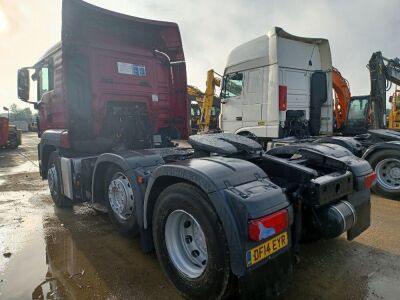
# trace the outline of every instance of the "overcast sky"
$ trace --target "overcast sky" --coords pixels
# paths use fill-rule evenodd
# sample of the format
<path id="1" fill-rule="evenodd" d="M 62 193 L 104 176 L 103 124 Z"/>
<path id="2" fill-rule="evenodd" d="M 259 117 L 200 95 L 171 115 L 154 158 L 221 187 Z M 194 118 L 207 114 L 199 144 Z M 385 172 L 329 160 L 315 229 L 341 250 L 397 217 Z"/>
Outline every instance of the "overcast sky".
<path id="1" fill-rule="evenodd" d="M 113 10 L 138 17 L 177 22 L 180 28 L 187 63 L 188 83 L 204 89 L 207 69 L 214 68 L 219 74 L 223 72 L 227 56 L 231 49 L 244 42 L 264 34 L 273 26 L 280 26 L 288 32 L 300 36 L 328 38 L 330 42 L 333 63 L 349 81 L 353 95 L 368 94 L 370 89 L 369 74 L 366 65 L 373 51 L 381 50 L 386 57 L 392 58 L 400 55 L 400 40 L 398 32 L 400 25 L 400 0 L 371 1 L 365 0 L 348 1 L 340 0 L 332 1 L 312 0 L 306 1 L 264 0 L 197 1 L 183 0 L 89 0 L 88 2 Z M 48 48 L 60 40 L 61 0 L 0 0 L 0 53 L 1 65 L 0 114 L 2 106 L 8 106 L 12 103 L 17 103 L 20 107 L 24 107 L 23 103 L 17 100 L 16 91 L 16 72 L 19 67 L 32 65 Z"/>

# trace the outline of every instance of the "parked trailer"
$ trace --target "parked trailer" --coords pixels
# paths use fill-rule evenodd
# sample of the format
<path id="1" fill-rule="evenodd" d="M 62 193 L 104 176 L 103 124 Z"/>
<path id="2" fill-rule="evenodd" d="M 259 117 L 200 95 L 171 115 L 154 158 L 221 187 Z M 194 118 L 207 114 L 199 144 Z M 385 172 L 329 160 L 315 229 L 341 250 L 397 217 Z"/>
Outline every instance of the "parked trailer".
<path id="1" fill-rule="evenodd" d="M 97 203 L 106 207 L 111 220 L 123 235 L 138 236 L 143 253 L 156 252 L 161 266 L 168 278 L 184 297 L 194 299 L 219 299 L 238 292 L 243 296 L 274 295 L 284 290 L 292 278 L 294 257 L 301 239 L 335 238 L 345 232 L 351 241 L 370 226 L 370 188 L 375 175 L 367 162 L 354 156 L 351 152 L 338 145 L 322 144 L 314 148 L 300 147 L 289 156 L 267 155 L 256 141 L 233 134 L 221 134 L 190 136 L 188 140 L 192 148 L 167 147 L 174 135 L 187 136 L 188 113 L 186 89 L 186 72 L 179 30 L 176 24 L 135 18 L 104 10 L 78 0 L 63 1 L 62 42 L 46 54 L 33 67 L 18 70 L 18 98 L 28 102 L 31 75 L 36 79 L 40 97 L 35 105 L 39 110 L 39 134 L 41 138 L 38 149 L 41 177 L 47 179 L 53 202 L 60 207 L 68 207 L 80 202 Z"/>

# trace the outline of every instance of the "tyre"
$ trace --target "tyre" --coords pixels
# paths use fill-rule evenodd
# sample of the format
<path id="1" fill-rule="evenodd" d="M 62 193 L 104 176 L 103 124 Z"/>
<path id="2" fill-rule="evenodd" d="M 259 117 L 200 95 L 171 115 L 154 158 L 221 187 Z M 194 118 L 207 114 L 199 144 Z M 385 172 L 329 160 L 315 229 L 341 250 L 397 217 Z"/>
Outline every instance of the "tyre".
<path id="1" fill-rule="evenodd" d="M 56 206 L 62 208 L 73 206 L 73 201 L 61 194 L 61 177 L 60 158 L 57 152 L 52 152 L 49 157 L 48 164 L 47 172 L 47 176 L 48 184 L 52 199 Z"/>
<path id="2" fill-rule="evenodd" d="M 131 183 L 123 170 L 116 166 L 110 166 L 105 175 L 104 193 L 106 201 L 106 204 L 109 216 L 112 222 L 124 236 L 136 236 L 139 232 L 135 207 L 135 200 L 133 188 Z"/>
<path id="3" fill-rule="evenodd" d="M 194 299 L 222 299 L 228 296 L 233 290 L 233 276 L 230 269 L 229 251 L 224 231 L 218 218 L 206 195 L 198 188 L 186 183 L 178 183 L 168 187 L 162 192 L 157 200 L 152 218 L 153 236 L 156 252 L 163 271 L 169 279 L 185 298 Z"/>
<path id="4" fill-rule="evenodd" d="M 377 177 L 376 184 L 372 187 L 372 191 L 377 194 L 384 197 L 392 199 L 399 200 L 400 198 L 400 151 L 392 150 L 380 150 L 372 155 L 368 160 L 375 171 Z"/>

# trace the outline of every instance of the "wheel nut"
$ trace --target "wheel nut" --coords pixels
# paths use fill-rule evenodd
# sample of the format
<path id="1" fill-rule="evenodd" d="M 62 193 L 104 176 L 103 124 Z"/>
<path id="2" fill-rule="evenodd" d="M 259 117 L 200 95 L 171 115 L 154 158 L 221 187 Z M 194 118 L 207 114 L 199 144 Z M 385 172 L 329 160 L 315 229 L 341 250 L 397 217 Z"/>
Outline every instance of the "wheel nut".
<path id="1" fill-rule="evenodd" d="M 187 244 L 191 243 L 193 239 L 192 240 L 192 236 L 188 235 L 186 237 L 185 235 L 185 240 Z"/>
<path id="2" fill-rule="evenodd" d="M 194 258 L 195 256 L 195 258 L 199 256 L 199 254 L 200 254 L 198 250 L 193 250 L 191 253 Z"/>
<path id="3" fill-rule="evenodd" d="M 185 221 L 184 223 L 184 227 L 187 228 L 191 226 L 191 222 L 189 221 Z"/>

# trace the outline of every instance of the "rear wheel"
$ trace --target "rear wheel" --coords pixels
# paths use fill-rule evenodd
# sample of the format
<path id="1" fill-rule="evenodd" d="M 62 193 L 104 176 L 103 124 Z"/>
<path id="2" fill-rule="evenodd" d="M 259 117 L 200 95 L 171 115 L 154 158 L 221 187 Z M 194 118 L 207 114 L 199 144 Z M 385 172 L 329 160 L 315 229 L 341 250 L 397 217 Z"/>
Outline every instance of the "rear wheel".
<path id="1" fill-rule="evenodd" d="M 383 150 L 375 153 L 368 159 L 371 165 L 375 171 L 377 176 L 376 184 L 372 187 L 372 191 L 379 195 L 392 199 L 400 200 L 400 155 L 399 151 L 393 150 Z"/>
<path id="2" fill-rule="evenodd" d="M 60 158 L 57 152 L 52 152 L 49 157 L 48 163 L 47 174 L 48 185 L 53 201 L 57 207 L 63 208 L 67 207 L 71 207 L 73 204 L 71 200 L 63 195 L 61 191 L 61 177 Z"/>
<path id="3" fill-rule="evenodd" d="M 192 185 L 184 183 L 177 183 L 164 190 L 158 198 L 153 215 L 153 237 L 156 251 L 161 265 L 167 276 L 184 297 L 192 299 L 221 299 L 229 295 L 233 286 L 233 278 L 230 269 L 229 251 L 223 229 L 215 212 L 202 191 Z"/>
<path id="4" fill-rule="evenodd" d="M 135 236 L 139 233 L 137 222 L 135 207 L 135 200 L 133 187 L 127 176 L 122 169 L 116 166 L 110 166 L 106 173 L 104 186 L 105 190 L 104 192 L 109 215 L 111 220 L 116 226 L 122 234 L 130 236 Z"/>

